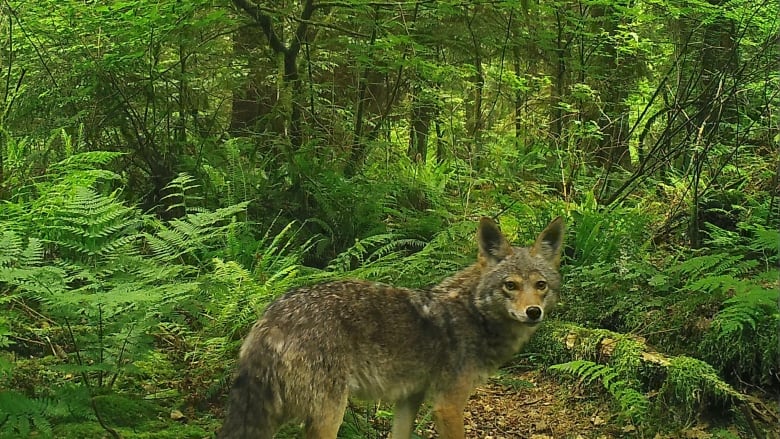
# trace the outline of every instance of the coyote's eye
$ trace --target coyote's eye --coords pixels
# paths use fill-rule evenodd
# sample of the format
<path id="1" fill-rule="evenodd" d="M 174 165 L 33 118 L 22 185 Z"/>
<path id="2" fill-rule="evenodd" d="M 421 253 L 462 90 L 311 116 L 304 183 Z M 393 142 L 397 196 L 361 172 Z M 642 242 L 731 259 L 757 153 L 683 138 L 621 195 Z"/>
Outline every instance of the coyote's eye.
<path id="1" fill-rule="evenodd" d="M 517 289 L 517 287 L 518 287 L 516 282 L 509 280 L 504 282 L 504 287 L 506 290 L 513 291 Z"/>
<path id="2" fill-rule="evenodd" d="M 536 282 L 535 286 L 537 290 L 543 290 L 547 288 L 547 282 L 543 280 L 540 280 Z"/>

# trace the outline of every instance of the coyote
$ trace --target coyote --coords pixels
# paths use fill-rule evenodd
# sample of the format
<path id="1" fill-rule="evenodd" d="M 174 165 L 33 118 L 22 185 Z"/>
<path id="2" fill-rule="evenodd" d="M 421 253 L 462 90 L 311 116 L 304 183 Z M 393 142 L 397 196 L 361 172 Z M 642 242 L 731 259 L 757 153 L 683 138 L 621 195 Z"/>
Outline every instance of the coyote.
<path id="1" fill-rule="evenodd" d="M 304 422 L 306 438 L 335 439 L 351 394 L 361 399 L 381 399 L 395 403 L 391 438 L 410 439 L 418 407 L 427 399 L 432 403 L 435 426 L 442 439 L 464 439 L 464 409 L 471 392 L 526 343 L 556 303 L 561 280 L 559 269 L 564 229 L 561 217 L 552 221 L 541 233 L 532 247 L 512 247 L 492 219 L 482 217 L 477 231 L 478 261 L 428 290 L 416 290 L 363 281 L 335 281 L 292 290 L 268 306 L 263 316 L 254 326 L 241 347 L 238 372 L 231 391 L 228 415 L 219 437 L 226 439 L 243 438 L 271 439 L 278 428 L 287 421 Z"/>

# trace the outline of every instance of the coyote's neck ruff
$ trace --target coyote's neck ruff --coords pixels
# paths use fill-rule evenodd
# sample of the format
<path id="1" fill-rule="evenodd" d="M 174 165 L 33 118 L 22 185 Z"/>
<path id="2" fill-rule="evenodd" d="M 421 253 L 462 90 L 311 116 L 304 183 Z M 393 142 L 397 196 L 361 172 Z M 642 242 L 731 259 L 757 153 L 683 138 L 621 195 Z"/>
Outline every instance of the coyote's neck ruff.
<path id="1" fill-rule="evenodd" d="M 475 264 L 455 274 L 430 290 L 415 290 L 362 281 L 337 281 L 297 289 L 289 292 L 270 305 L 245 340 L 241 349 L 238 374 L 231 393 L 230 411 L 221 433 L 222 438 L 271 438 L 278 427 L 288 421 L 304 421 L 308 438 L 335 438 L 350 395 L 364 399 L 379 399 L 395 402 L 392 438 L 409 439 L 417 411 L 423 400 L 430 399 L 438 432 L 442 438 L 464 438 L 463 413 L 467 399 L 474 387 L 505 362 L 525 344 L 556 303 L 561 280 L 558 272 L 563 236 L 563 221 L 558 217 L 541 233 L 531 248 L 511 247 L 492 219 L 482 218 L 478 230 L 479 257 Z"/>

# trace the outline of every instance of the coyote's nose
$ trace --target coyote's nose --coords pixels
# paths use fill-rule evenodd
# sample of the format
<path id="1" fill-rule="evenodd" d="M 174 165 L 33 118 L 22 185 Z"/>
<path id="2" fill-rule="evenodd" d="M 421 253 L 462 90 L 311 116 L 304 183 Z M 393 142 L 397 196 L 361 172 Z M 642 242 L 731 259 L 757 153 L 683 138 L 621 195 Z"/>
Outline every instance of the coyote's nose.
<path id="1" fill-rule="evenodd" d="M 527 308 L 526 309 L 526 313 L 527 317 L 531 320 L 537 320 L 541 317 L 542 313 L 542 309 L 540 307 L 536 306 L 531 306 Z"/>

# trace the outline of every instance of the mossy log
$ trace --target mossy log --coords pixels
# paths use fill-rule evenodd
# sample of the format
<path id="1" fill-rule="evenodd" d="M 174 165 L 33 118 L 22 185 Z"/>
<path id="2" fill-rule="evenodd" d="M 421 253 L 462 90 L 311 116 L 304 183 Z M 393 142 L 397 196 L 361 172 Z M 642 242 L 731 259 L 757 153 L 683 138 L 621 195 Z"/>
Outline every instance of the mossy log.
<path id="1" fill-rule="evenodd" d="M 756 424 L 757 420 L 770 426 L 776 426 L 780 421 L 777 411 L 756 397 L 739 391 L 722 379 L 714 368 L 705 362 L 685 355 L 666 355 L 652 348 L 642 336 L 618 333 L 602 329 L 592 329 L 565 322 L 550 322 L 534 339 L 528 350 L 542 353 L 553 362 L 560 363 L 576 360 L 586 360 L 610 366 L 625 379 L 634 381 L 645 394 L 658 396 L 666 406 L 680 408 L 693 415 L 702 411 L 704 406 L 715 403 L 734 407 L 742 413 L 756 437 L 765 437 Z"/>

